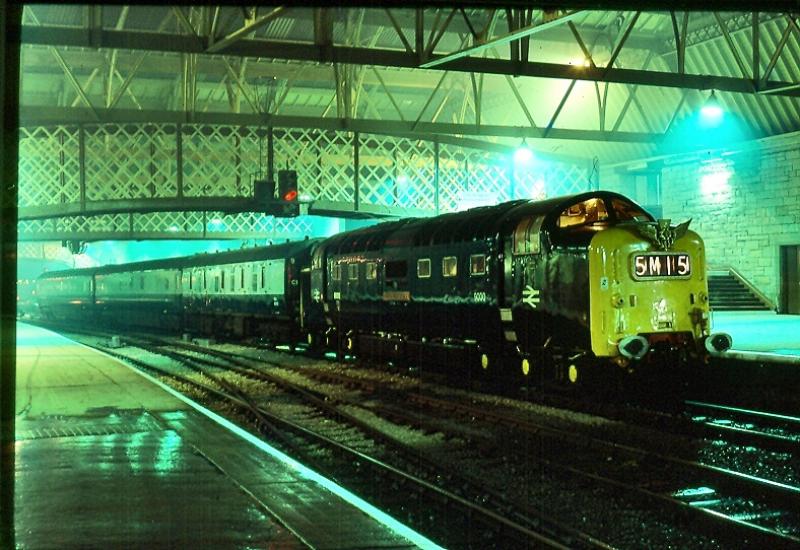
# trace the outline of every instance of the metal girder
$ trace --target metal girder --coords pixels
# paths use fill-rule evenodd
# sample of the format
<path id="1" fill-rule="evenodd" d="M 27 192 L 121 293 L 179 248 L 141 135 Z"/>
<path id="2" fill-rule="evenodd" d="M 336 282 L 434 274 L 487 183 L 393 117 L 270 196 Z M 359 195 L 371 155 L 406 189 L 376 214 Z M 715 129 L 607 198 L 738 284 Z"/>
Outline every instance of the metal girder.
<path id="1" fill-rule="evenodd" d="M 753 82 L 749 79 L 712 75 L 681 74 L 620 68 L 586 67 L 539 62 L 512 62 L 507 60 L 469 57 L 450 61 L 447 65 L 447 71 L 511 75 L 586 81 L 604 81 L 614 83 L 705 90 L 712 89 L 737 93 L 753 93 Z M 331 48 L 329 58 L 324 58 L 316 45 L 244 39 L 234 43 L 225 50 L 226 55 L 320 62 L 332 62 L 349 64 L 406 68 L 419 68 L 417 55 L 402 51 L 338 46 Z M 99 39 L 100 47 L 182 53 L 204 53 L 194 37 L 150 32 L 102 30 Z M 89 47 L 89 41 L 84 30 L 54 27 L 36 27 L 24 25 L 22 37 L 23 43 L 32 44 Z M 764 87 L 771 90 L 775 95 L 800 96 L 800 90 L 794 88 L 795 82 L 768 81 Z"/>
<path id="2" fill-rule="evenodd" d="M 220 212 L 226 215 L 251 212 L 262 212 L 268 207 L 251 197 L 205 196 L 203 197 L 182 197 L 148 198 L 88 201 L 83 207 L 80 203 L 73 203 L 24 207 L 18 208 L 18 220 L 22 221 L 116 214 L 147 214 L 157 212 L 198 212 L 209 211 Z M 339 201 L 317 200 L 308 205 L 307 211 L 309 215 L 351 218 L 374 218 L 431 215 L 423 209 L 381 205 L 362 204 L 355 211 L 353 203 Z"/>
<path id="3" fill-rule="evenodd" d="M 492 47 L 511 42 L 543 31 L 572 20 L 583 12 L 581 11 L 573 11 L 549 21 L 528 26 L 473 46 L 438 58 L 427 62 L 420 65 L 420 68 L 431 68 L 476 54 L 478 54 Z"/>
<path id="4" fill-rule="evenodd" d="M 216 53 L 221 51 L 250 33 L 268 24 L 279 17 L 286 14 L 287 8 L 283 7 L 279 7 L 274 9 L 269 13 L 255 19 L 236 31 L 217 41 L 216 40 L 206 48 L 206 53 Z"/>
<path id="5" fill-rule="evenodd" d="M 544 138 L 593 140 L 626 143 L 657 143 L 663 138 L 662 134 L 563 129 L 553 128 L 547 133 L 541 128 L 514 126 L 481 125 L 479 129 L 473 124 L 419 122 L 414 130 L 414 123 L 409 121 L 392 121 L 390 125 L 385 120 L 325 118 L 277 115 L 242 114 L 199 112 L 194 115 L 193 122 L 201 124 L 231 124 L 245 126 L 299 128 L 311 128 L 323 130 L 356 131 L 375 134 L 420 139 L 437 139 L 443 143 L 450 143 L 483 150 L 508 152 L 510 148 L 502 145 L 467 139 L 453 136 L 499 136 L 519 138 Z M 110 123 L 115 124 L 151 122 L 185 123 L 185 113 L 176 111 L 132 110 L 96 110 L 100 120 L 95 119 L 90 110 L 54 107 L 23 107 L 19 108 L 21 124 L 28 126 L 89 123 Z"/>

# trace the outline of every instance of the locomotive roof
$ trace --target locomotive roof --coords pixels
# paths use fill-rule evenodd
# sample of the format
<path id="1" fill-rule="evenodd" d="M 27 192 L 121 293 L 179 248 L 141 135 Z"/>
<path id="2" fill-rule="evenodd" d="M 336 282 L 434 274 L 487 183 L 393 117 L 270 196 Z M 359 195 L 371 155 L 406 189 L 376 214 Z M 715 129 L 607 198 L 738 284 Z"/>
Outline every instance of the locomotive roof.
<path id="1" fill-rule="evenodd" d="M 309 250 L 316 243 L 322 239 L 310 239 L 310 240 L 290 242 L 281 244 L 214 253 L 201 253 L 190 256 L 134 262 L 122 264 L 47 272 L 41 275 L 40 278 L 87 275 L 98 275 L 131 271 L 140 271 L 156 269 L 173 269 L 226 264 L 250 261 L 276 259 L 298 256 Z"/>
<path id="2" fill-rule="evenodd" d="M 598 190 L 557 197 L 539 201 L 521 199 L 502 203 L 497 205 L 477 207 L 465 211 L 448 213 L 429 218 L 409 218 L 380 224 L 337 235 L 324 242 L 329 252 L 341 254 L 380 249 L 384 247 L 430 245 L 493 238 L 500 232 L 517 223 L 523 217 L 541 215 L 554 219 L 570 205 L 593 198 L 611 199 L 616 198 L 635 205 L 633 201 L 618 193 Z"/>

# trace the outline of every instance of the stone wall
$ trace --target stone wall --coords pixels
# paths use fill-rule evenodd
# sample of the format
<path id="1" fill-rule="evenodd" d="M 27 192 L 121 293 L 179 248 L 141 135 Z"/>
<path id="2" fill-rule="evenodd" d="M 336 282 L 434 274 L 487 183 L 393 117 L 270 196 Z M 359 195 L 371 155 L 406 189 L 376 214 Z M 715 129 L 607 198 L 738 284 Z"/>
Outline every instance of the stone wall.
<path id="1" fill-rule="evenodd" d="M 674 224 L 692 217 L 692 227 L 705 239 L 710 269 L 732 267 L 777 304 L 780 290 L 780 246 L 785 245 L 800 245 L 800 134 L 791 134 L 752 142 L 733 150 L 714 150 L 671 157 L 648 163 L 648 170 L 660 166 L 660 201 L 663 217 L 672 219 Z M 633 175 L 643 165 L 640 161 L 627 166 L 618 166 L 601 173 L 601 187 L 622 192 L 643 203 L 652 202 L 643 196 L 642 176 Z"/>

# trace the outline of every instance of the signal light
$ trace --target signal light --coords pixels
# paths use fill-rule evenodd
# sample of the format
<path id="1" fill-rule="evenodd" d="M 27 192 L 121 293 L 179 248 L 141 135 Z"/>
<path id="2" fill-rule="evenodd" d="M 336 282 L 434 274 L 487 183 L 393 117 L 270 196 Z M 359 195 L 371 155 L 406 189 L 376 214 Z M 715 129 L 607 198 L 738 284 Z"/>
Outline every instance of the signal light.
<path id="1" fill-rule="evenodd" d="M 283 200 L 287 202 L 292 202 L 296 201 L 298 196 L 297 183 L 297 175 L 296 171 L 290 170 L 282 170 L 278 172 L 278 196 Z"/>

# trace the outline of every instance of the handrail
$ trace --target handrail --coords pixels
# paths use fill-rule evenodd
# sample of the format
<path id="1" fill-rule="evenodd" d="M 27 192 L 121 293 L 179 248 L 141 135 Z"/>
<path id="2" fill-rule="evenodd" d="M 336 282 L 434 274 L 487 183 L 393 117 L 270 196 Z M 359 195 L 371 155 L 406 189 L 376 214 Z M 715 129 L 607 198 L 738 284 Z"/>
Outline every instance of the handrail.
<path id="1" fill-rule="evenodd" d="M 730 274 L 745 286 L 763 302 L 768 306 L 770 310 L 775 311 L 777 310 L 775 303 L 771 300 L 757 288 L 754 286 L 736 270 L 732 267 L 729 267 L 728 270 Z"/>

